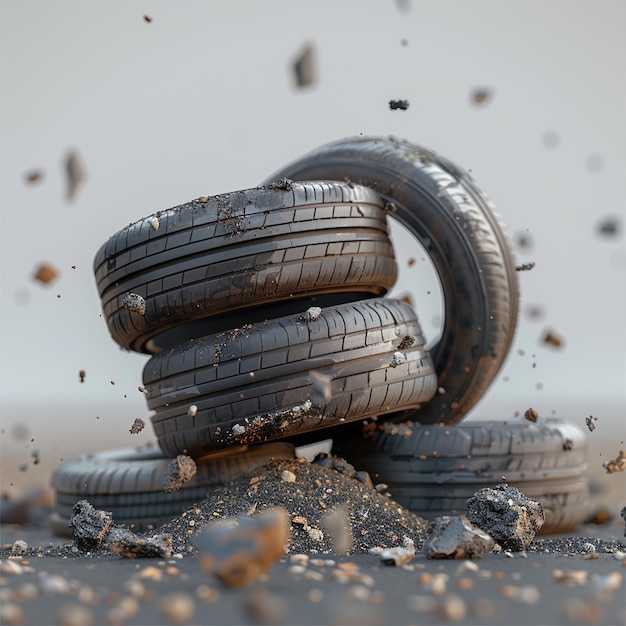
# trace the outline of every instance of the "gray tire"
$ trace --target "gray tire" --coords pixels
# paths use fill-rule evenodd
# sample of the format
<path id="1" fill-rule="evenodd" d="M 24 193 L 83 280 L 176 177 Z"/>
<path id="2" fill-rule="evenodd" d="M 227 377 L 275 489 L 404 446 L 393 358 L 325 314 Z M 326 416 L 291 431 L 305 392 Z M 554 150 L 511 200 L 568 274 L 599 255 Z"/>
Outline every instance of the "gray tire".
<path id="1" fill-rule="evenodd" d="M 368 188 L 339 182 L 283 183 L 200 199 L 155 214 L 130 225 L 117 233 L 97 252 L 94 263 L 95 276 L 106 322 L 113 339 L 124 348 L 151 353 L 176 345 L 185 340 L 234 327 L 244 321 L 257 321 L 302 309 L 302 300 L 316 298 L 319 306 L 383 295 L 395 282 L 397 271 L 392 245 L 388 235 L 385 210 L 378 195 Z"/>
<path id="2" fill-rule="evenodd" d="M 469 421 L 459 425 L 423 425 L 408 423 L 380 425 L 367 437 L 349 436 L 335 442 L 334 452 L 343 456 L 358 469 L 368 471 L 375 482 L 385 483 L 391 496 L 406 508 L 428 519 L 443 515 L 467 513 L 466 500 L 481 488 L 505 482 L 520 489 L 526 496 L 542 503 L 546 517 L 541 533 L 552 533 L 572 530 L 586 519 L 590 506 L 587 474 L 587 441 L 583 430 L 572 422 L 556 419 L 547 419 L 537 423 L 523 422 Z"/>
<path id="3" fill-rule="evenodd" d="M 135 530 L 142 531 L 161 525 L 206 498 L 207 494 L 232 480 L 241 474 L 252 470 L 274 459 L 294 458 L 294 446 L 281 442 L 246 448 L 236 448 L 226 454 L 212 456 L 197 460 L 197 474 L 177 491 L 165 493 L 163 483 L 171 459 L 165 456 L 157 447 L 145 448 L 127 448 L 86 454 L 60 464 L 53 473 L 52 480 L 56 503 L 52 518 L 53 531 L 63 536 L 72 535 L 68 523 L 74 504 L 81 499 L 86 499 L 96 508 L 112 512 L 115 523 L 127 525 Z"/>
<path id="4" fill-rule="evenodd" d="M 159 444 L 167 455 L 186 453 L 193 457 L 224 447 L 282 438 L 391 412 L 418 408 L 429 401 L 436 391 L 436 379 L 431 358 L 424 348 L 425 340 L 414 311 L 404 301 L 382 298 L 366 300 L 261 322 L 188 342 L 150 358 L 144 368 L 143 377 L 148 405 L 154 412 L 151 418 Z"/>
<path id="5" fill-rule="evenodd" d="M 444 321 L 442 337 L 431 349 L 440 387 L 446 390 L 414 416 L 408 414 L 402 419 L 413 419 L 425 423 L 457 423 L 482 396 L 499 371 L 512 343 L 518 315 L 518 283 L 509 239 L 493 204 L 477 186 L 470 175 L 446 159 L 425 148 L 403 140 L 381 137 L 346 138 L 321 147 L 282 168 L 266 180 L 274 180 L 285 177 L 297 180 L 326 179 L 347 180 L 370 187 L 378 192 L 390 210 L 390 215 L 401 223 L 422 245 L 429 255 L 437 271 L 443 294 Z"/>

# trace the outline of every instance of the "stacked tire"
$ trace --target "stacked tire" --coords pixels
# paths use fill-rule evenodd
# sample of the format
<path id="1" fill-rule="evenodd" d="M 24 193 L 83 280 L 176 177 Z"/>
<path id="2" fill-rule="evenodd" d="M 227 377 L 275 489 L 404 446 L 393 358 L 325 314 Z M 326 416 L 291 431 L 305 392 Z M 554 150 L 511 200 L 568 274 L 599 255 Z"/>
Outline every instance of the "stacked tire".
<path id="1" fill-rule="evenodd" d="M 110 336 L 123 348 L 151 355 L 144 368 L 143 380 L 159 451 L 111 451 L 61 464 L 52 478 L 57 494 L 56 529 L 63 533 L 74 501 L 84 498 L 115 513 L 116 521 L 142 528 L 160 524 L 204 497 L 209 490 L 276 457 L 294 456 L 293 437 L 324 438 L 369 418 L 401 427 L 409 420 L 450 425 L 462 419 L 495 378 L 510 347 L 517 319 L 517 280 L 509 242 L 493 206 L 465 172 L 435 154 L 409 142 L 380 138 L 363 138 L 327 145 L 284 168 L 261 187 L 196 200 L 144 218 L 115 233 L 96 254 L 94 272 Z M 396 281 L 397 268 L 387 222 L 389 216 L 400 221 L 430 254 L 442 285 L 445 321 L 441 340 L 429 350 L 416 314 L 405 301 L 384 297 Z M 175 494 L 163 494 L 161 482 L 168 462 L 179 454 L 192 456 L 199 468 L 195 477 Z M 346 458 L 361 465 L 380 456 L 393 460 L 395 452 L 377 438 L 362 439 L 359 434 L 346 447 Z M 385 461 L 369 470 L 381 476 L 397 467 Z M 408 499 L 405 504 L 422 515 L 420 500 Z"/>

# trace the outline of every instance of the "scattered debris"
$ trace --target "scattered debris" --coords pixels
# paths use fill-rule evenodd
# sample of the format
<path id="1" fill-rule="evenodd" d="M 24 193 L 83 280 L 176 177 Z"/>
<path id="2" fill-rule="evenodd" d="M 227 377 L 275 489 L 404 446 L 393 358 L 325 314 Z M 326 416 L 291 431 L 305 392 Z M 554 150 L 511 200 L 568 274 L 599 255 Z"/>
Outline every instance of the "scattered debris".
<path id="1" fill-rule="evenodd" d="M 602 466 L 608 474 L 626 470 L 626 457 L 622 449 L 615 460 L 608 461 L 603 463 Z"/>
<path id="2" fill-rule="evenodd" d="M 244 514 L 237 518 L 218 522 L 196 536 L 195 541 L 199 549 L 202 570 L 206 574 L 214 574 L 225 584 L 232 587 L 237 587 L 256 579 L 262 574 L 268 571 L 275 562 L 284 554 L 284 550 L 289 540 L 289 515 L 283 507 L 273 507 L 251 517 Z"/>
<path id="3" fill-rule="evenodd" d="M 144 428 L 145 424 L 144 420 L 140 418 L 136 418 L 133 423 L 129 431 L 131 435 L 132 434 L 137 434 L 141 432 Z"/>
<path id="4" fill-rule="evenodd" d="M 539 417 L 539 415 L 537 411 L 533 408 L 529 408 L 524 414 L 524 416 L 526 420 L 531 422 L 536 423 Z"/>
<path id="5" fill-rule="evenodd" d="M 564 342 L 562 338 L 558 337 L 554 332 L 550 331 L 545 331 L 544 335 L 542 340 L 544 344 L 550 345 L 556 348 L 562 347 Z"/>
<path id="6" fill-rule="evenodd" d="M 80 383 L 84 383 L 86 377 L 86 373 L 84 369 L 80 369 L 82 370 L 79 370 L 79 379 Z"/>
<path id="7" fill-rule="evenodd" d="M 309 308 L 302 316 L 299 317 L 300 321 L 309 322 L 316 321 L 320 316 L 323 310 L 319 307 L 314 306 Z"/>
<path id="8" fill-rule="evenodd" d="M 160 222 L 158 218 L 159 217 L 153 216 L 148 218 L 148 220 L 147 220 L 151 227 L 154 231 L 158 231 L 160 227 Z"/>
<path id="9" fill-rule="evenodd" d="M 519 265 L 517 265 L 515 269 L 519 272 L 520 271 L 528 271 L 532 270 L 535 266 L 535 262 L 529 262 Z"/>
<path id="10" fill-rule="evenodd" d="M 389 106 L 390 110 L 408 110 L 408 109 L 410 105 L 408 100 L 390 100 L 389 102 Z"/>
<path id="11" fill-rule="evenodd" d="M 125 294 L 122 300 L 122 305 L 130 311 L 135 312 L 141 315 L 145 315 L 146 309 L 146 304 L 144 299 L 141 295 L 129 292 Z"/>
<path id="12" fill-rule="evenodd" d="M 394 368 L 403 363 L 407 360 L 407 358 L 402 352 L 398 351 L 397 351 L 393 353 L 393 355 L 392 359 L 390 363 L 390 367 Z"/>
<path id="13" fill-rule="evenodd" d="M 187 414 L 192 417 L 195 417 L 197 413 L 198 409 L 197 405 L 190 405 L 188 409 Z"/>
<path id="14" fill-rule="evenodd" d="M 138 390 L 139 392 L 144 394 L 148 394 L 148 390 L 144 387 L 142 386 L 138 386 Z"/>
<path id="15" fill-rule="evenodd" d="M 40 182 L 43 178 L 43 172 L 40 170 L 31 170 L 26 172 L 24 176 L 25 181 L 29 184 L 34 184 Z"/>
<path id="16" fill-rule="evenodd" d="M 80 500 L 74 505 L 69 523 L 77 549 L 83 552 L 93 552 L 103 549 L 109 549 L 129 558 L 148 557 L 170 558 L 172 553 L 172 536 L 168 534 L 159 534 L 148 537 L 142 537 L 133 533 L 125 527 L 114 524 L 112 514 L 106 511 L 96 509 L 86 500 Z"/>
<path id="17" fill-rule="evenodd" d="M 46 263 L 42 263 L 37 269 L 33 275 L 33 278 L 43 284 L 49 284 L 57 278 L 59 274 L 57 270 L 50 264 Z"/>
<path id="18" fill-rule="evenodd" d="M 240 436 L 244 434 L 246 430 L 245 427 L 239 424 L 234 424 L 232 427 L 231 431 L 233 436 Z"/>
<path id="19" fill-rule="evenodd" d="M 311 380 L 313 397 L 313 401 L 317 404 L 328 403 L 332 398 L 331 378 L 315 370 L 311 370 L 309 373 Z M 323 402 L 319 402 L 319 400 L 323 400 Z"/>
<path id="20" fill-rule="evenodd" d="M 77 151 L 73 150 L 70 150 L 65 157 L 65 168 L 67 183 L 67 189 L 66 196 L 68 200 L 73 200 L 78 190 L 83 183 L 86 177 L 85 170 Z"/>
<path id="21" fill-rule="evenodd" d="M 298 88 L 305 88 L 314 85 L 317 79 L 315 46 L 311 43 L 307 43 L 298 55 L 293 64 L 293 70 Z"/>
<path id="22" fill-rule="evenodd" d="M 516 551 L 526 550 L 545 521 L 544 511 L 540 503 L 529 499 L 515 487 L 503 483 L 498 485 L 481 489 L 467 500 L 468 512 L 467 516 L 470 522 L 491 535 L 495 541 L 505 549 Z"/>
<path id="23" fill-rule="evenodd" d="M 165 493 L 170 493 L 178 490 L 186 483 L 194 477 L 197 471 L 197 466 L 195 462 L 191 457 L 181 454 L 171 461 L 168 466 L 166 474 L 163 481 L 163 485 Z"/>
<path id="24" fill-rule="evenodd" d="M 464 514 L 459 516 L 443 516 L 433 519 L 430 523 L 428 529 L 430 536 L 424 543 L 423 551 L 428 559 L 450 559 L 481 558 L 493 549 L 495 543 L 493 538 L 488 533 L 472 524 Z"/>
<path id="25" fill-rule="evenodd" d="M 294 181 L 285 177 L 284 178 L 266 185 L 266 189 L 277 190 L 281 190 L 290 191 L 293 189 L 293 185 Z"/>
<path id="26" fill-rule="evenodd" d="M 594 431 L 596 427 L 595 422 L 599 419 L 596 417 L 592 416 L 588 416 L 585 420 L 587 427 L 591 433 L 592 432 Z"/>
<path id="27" fill-rule="evenodd" d="M 473 90 L 471 94 L 471 99 L 474 104 L 478 106 L 483 106 L 487 104 L 492 99 L 493 95 L 492 91 L 489 88 L 481 87 Z"/>

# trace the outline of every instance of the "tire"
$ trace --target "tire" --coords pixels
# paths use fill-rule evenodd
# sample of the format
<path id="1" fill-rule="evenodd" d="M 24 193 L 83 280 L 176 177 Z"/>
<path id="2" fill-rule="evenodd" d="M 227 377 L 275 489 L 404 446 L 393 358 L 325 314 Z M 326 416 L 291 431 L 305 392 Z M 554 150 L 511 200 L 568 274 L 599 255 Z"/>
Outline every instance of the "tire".
<path id="1" fill-rule="evenodd" d="M 335 442 L 334 452 L 341 455 L 358 469 L 368 471 L 375 482 L 385 482 L 392 497 L 403 506 L 427 519 L 443 515 L 467 513 L 466 500 L 479 489 L 504 482 L 519 489 L 528 497 L 542 503 L 546 518 L 541 534 L 570 531 L 587 518 L 590 505 L 587 475 L 587 442 L 584 432 L 574 423 L 554 418 L 535 423 L 525 422 L 469 421 L 457 426 L 441 425 L 394 424 L 388 423 L 379 425 L 372 436 L 345 438 Z"/>
<path id="2" fill-rule="evenodd" d="M 383 295 L 395 282 L 397 271 L 392 245 L 388 235 L 385 210 L 379 197 L 368 188 L 336 182 L 283 183 L 195 200 L 133 223 L 116 234 L 97 253 L 93 265 L 105 319 L 112 337 L 122 347 L 140 352 L 154 353 L 192 338 L 235 327 L 245 308 L 245 319 L 257 321 L 303 309 L 301 299 L 317 297 L 319 306 Z"/>
<path id="3" fill-rule="evenodd" d="M 483 395 L 500 370 L 512 342 L 518 317 L 518 284 L 510 242 L 493 204 L 476 185 L 470 175 L 446 159 L 429 150 L 404 140 L 380 137 L 346 138 L 318 148 L 284 167 L 266 180 L 275 180 L 285 177 L 296 180 L 323 179 L 348 180 L 376 189 L 392 214 L 427 250 L 438 274 L 444 298 L 444 324 L 441 339 L 430 349 L 440 385 L 445 391 L 416 415 L 403 415 L 399 420 L 414 419 L 424 423 L 455 423 L 461 420 Z"/>
<path id="4" fill-rule="evenodd" d="M 266 321 L 188 342 L 150 358 L 144 367 L 143 379 L 155 434 L 164 453 L 170 456 L 183 452 L 193 457 L 227 446 L 277 439 L 403 409 L 416 409 L 430 400 L 436 391 L 436 378 L 430 356 L 424 349 L 424 338 L 415 314 L 408 304 L 394 299 L 375 298 L 364 301 L 325 308 L 313 315 L 301 314 Z"/>
<path id="5" fill-rule="evenodd" d="M 138 531 L 144 531 L 161 525 L 205 498 L 207 494 L 238 476 L 270 461 L 275 458 L 295 458 L 294 446 L 281 442 L 246 449 L 238 448 L 229 453 L 198 460 L 196 475 L 179 489 L 169 493 L 164 492 L 163 482 L 171 459 L 165 457 L 157 447 L 147 448 L 127 448 L 86 454 L 60 464 L 55 470 L 52 477 L 52 486 L 55 491 L 56 503 L 52 518 L 52 527 L 55 533 L 65 536 L 72 535 L 68 524 L 74 504 L 81 499 L 86 499 L 96 508 L 112 512 L 114 523 L 124 524 Z"/>

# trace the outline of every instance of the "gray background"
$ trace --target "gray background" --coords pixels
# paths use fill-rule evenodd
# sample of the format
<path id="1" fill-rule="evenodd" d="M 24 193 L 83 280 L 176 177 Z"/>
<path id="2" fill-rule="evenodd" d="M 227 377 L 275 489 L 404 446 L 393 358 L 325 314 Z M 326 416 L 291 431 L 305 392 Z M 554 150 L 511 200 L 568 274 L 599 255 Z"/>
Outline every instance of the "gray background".
<path id="1" fill-rule="evenodd" d="M 135 417 L 149 418 L 143 396 L 137 391 L 146 357 L 120 350 L 107 334 L 92 273 L 93 254 L 110 235 L 132 221 L 196 197 L 252 187 L 287 162 L 324 143 L 352 135 L 396 135 L 434 149 L 470 171 L 497 206 L 514 241 L 518 262 L 537 262 L 533 271 L 520 274 L 522 309 L 515 345 L 497 381 L 471 415 L 478 418 L 508 418 L 532 406 L 543 416 L 554 414 L 582 423 L 588 414 L 599 416 L 597 435 L 607 439 L 604 458 L 615 457 L 624 437 L 626 407 L 625 260 L 623 231 L 625 203 L 625 4 L 620 0 L 498 0 L 393 2 L 380 0 L 295 2 L 157 1 L 1 0 L 2 85 L 0 406 L 2 490 L 43 479 L 59 460 L 81 451 L 136 444 L 152 440 L 150 424 L 139 436 L 127 432 Z M 394 241 L 402 273 L 395 293 L 411 291 L 426 333 L 437 334 L 437 298 L 420 263 L 409 270 L 407 259 L 421 256 L 413 241 L 394 229 Z M 318 81 L 313 87 L 297 90 L 290 66 L 307 41 L 315 46 Z M 66 199 L 63 160 L 69 149 L 78 150 L 87 178 L 72 202 Z M 61 274 L 50 286 L 35 282 L 31 276 L 40 262 L 52 263 Z M 598 226 L 606 217 L 617 217 L 620 231 L 613 237 L 599 235 Z M 547 329 L 565 339 L 560 350 L 540 342 Z M 488 88 L 492 98 L 479 107 L 471 99 L 473 89 Z M 409 99 L 409 111 L 390 111 L 389 99 Z M 41 182 L 27 185 L 24 174 L 37 169 L 44 173 Z M 543 310 L 541 319 L 530 318 L 525 311 L 538 304 Z M 42 463 L 32 465 L 31 450 L 38 449 Z M 533 244 L 523 249 L 517 244 L 522 234 Z M 88 375 L 82 385 L 77 378 L 80 368 Z M 25 460 L 27 472 L 13 471 Z"/>

